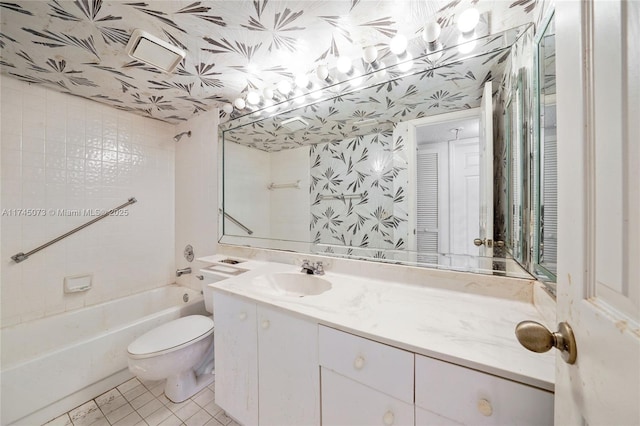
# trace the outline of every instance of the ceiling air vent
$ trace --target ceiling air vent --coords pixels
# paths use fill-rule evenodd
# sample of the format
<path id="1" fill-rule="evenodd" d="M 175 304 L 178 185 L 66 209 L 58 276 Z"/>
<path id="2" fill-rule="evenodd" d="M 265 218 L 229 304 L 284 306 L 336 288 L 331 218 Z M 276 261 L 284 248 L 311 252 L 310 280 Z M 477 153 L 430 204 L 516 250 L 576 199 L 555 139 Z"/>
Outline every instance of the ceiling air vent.
<path id="1" fill-rule="evenodd" d="M 133 58 L 158 68 L 167 73 L 171 73 L 186 55 L 185 51 L 150 34 L 140 29 L 135 29 L 132 34 L 126 47 L 127 54 Z"/>
<path id="2" fill-rule="evenodd" d="M 298 116 L 285 120 L 280 123 L 282 127 L 284 127 L 289 130 L 293 132 L 300 130 L 305 129 L 309 126 L 308 122 Z"/>

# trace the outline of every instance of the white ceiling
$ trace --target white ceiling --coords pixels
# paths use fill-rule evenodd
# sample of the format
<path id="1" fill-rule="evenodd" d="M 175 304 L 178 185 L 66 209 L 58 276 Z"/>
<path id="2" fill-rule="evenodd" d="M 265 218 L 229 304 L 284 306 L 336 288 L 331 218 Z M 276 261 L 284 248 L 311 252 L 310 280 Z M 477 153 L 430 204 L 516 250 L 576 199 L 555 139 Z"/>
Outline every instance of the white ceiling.
<path id="1" fill-rule="evenodd" d="M 482 13 L 489 12 L 492 34 L 533 20 L 532 11 L 536 8 L 537 0 L 506 1 L 502 0 L 404 1 L 349 0 L 345 1 L 125 1 L 78 0 L 22 1 L 0 2 L 0 66 L 3 74 L 165 121 L 174 123 L 185 120 L 202 111 L 217 107 L 245 94 L 249 88 L 264 89 L 298 73 L 312 73 L 320 63 L 333 67 L 338 56 L 345 55 L 359 60 L 363 46 L 376 45 L 383 56 L 389 56 L 388 41 L 399 32 L 411 40 L 421 40 L 419 35 L 426 20 L 437 19 L 445 28 L 454 24 L 458 15 L 473 5 Z M 124 50 L 130 35 L 137 27 L 186 50 L 187 55 L 173 75 L 164 74 L 127 56 Z"/>

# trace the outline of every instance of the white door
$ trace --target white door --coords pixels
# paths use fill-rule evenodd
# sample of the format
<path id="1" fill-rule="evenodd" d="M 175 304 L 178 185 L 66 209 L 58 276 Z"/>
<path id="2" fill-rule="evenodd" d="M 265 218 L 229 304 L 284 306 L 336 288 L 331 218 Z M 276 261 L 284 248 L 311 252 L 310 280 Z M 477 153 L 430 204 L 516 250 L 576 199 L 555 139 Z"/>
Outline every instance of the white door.
<path id="1" fill-rule="evenodd" d="M 640 29 L 640 1 L 556 1 L 557 74 L 559 205 L 558 302 L 557 319 L 569 323 L 575 334 L 577 349 L 576 363 L 570 366 L 557 357 L 555 420 L 557 425 L 640 425 L 640 331 L 639 327 L 640 285 L 640 108 Z"/>
<path id="2" fill-rule="evenodd" d="M 480 253 L 473 240 L 478 237 L 478 214 L 480 206 L 480 157 L 478 139 L 474 138 L 449 141 L 450 172 L 450 179 L 451 185 L 450 189 L 451 217 L 450 221 L 451 253 L 455 254 L 476 256 Z M 482 252 L 482 246 L 479 251 Z"/>
<path id="3" fill-rule="evenodd" d="M 485 244 L 481 245 L 479 255 L 485 257 L 493 257 L 493 251 L 493 155 L 493 113 L 492 90 L 492 82 L 485 83 L 481 105 L 480 120 L 480 220 L 479 239 L 484 240 Z"/>

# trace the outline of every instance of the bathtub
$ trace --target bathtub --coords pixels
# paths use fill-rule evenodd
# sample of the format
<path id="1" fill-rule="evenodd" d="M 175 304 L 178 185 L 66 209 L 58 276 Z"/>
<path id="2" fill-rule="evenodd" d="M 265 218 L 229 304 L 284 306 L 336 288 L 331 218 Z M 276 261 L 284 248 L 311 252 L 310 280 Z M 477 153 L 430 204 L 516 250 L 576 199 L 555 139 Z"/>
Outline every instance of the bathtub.
<path id="1" fill-rule="evenodd" d="M 151 329 L 165 322 L 190 314 L 206 314 L 201 293 L 178 285 L 169 285 L 107 302 L 1 329 L 2 360 L 0 373 L 1 395 L 1 424 L 32 425 L 41 424 L 95 397 L 132 377 L 128 370 L 126 348 L 136 338 Z"/>

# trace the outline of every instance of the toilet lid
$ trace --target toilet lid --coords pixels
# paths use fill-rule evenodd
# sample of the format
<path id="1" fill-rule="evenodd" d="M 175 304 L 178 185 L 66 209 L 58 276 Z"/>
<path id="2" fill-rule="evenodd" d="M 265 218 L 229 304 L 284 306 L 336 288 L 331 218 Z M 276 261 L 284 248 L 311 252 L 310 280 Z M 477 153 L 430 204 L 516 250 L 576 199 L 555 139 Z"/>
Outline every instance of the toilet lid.
<path id="1" fill-rule="evenodd" d="M 136 356 L 150 355 L 155 353 L 162 352 L 187 344 L 193 343 L 210 335 L 213 331 L 214 323 L 211 318 L 201 315 L 191 315 L 171 321 L 149 331 L 132 342 L 128 347 L 129 354 Z"/>

